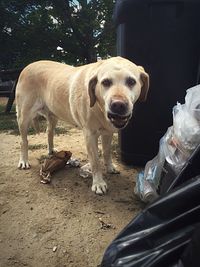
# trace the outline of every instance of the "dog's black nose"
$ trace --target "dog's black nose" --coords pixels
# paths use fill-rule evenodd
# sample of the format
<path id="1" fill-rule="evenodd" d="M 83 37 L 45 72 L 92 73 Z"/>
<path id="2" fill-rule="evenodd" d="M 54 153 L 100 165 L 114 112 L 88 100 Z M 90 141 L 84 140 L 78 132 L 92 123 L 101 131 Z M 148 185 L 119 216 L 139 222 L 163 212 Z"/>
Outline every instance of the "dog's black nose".
<path id="1" fill-rule="evenodd" d="M 120 115 L 125 115 L 127 112 L 128 107 L 127 103 L 123 102 L 119 100 L 113 100 L 110 105 L 110 109 L 112 113 Z"/>

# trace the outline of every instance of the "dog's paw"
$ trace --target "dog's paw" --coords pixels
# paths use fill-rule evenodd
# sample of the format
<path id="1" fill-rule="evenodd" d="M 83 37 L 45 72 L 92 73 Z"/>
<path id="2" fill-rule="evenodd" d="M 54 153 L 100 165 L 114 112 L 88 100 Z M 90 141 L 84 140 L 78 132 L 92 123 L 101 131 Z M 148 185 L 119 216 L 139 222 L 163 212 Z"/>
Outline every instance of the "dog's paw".
<path id="1" fill-rule="evenodd" d="M 107 191 L 107 183 L 106 185 L 105 181 L 100 181 L 102 182 L 97 182 L 93 183 L 92 187 L 92 191 L 99 195 L 102 195 L 106 193 Z"/>
<path id="2" fill-rule="evenodd" d="M 112 174 L 118 174 L 121 172 L 117 170 L 114 165 L 110 165 L 112 166 L 108 166 L 106 167 L 107 173 Z"/>
<path id="3" fill-rule="evenodd" d="M 18 164 L 18 168 L 21 169 L 30 169 L 31 166 L 30 165 L 28 161 L 24 160 L 20 160 Z"/>

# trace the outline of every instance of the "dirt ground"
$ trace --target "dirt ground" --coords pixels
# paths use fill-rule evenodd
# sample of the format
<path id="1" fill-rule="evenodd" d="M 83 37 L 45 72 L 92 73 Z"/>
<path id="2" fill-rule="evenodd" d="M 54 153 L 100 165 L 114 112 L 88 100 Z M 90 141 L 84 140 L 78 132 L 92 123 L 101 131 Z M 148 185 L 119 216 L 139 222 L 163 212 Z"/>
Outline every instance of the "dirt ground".
<path id="1" fill-rule="evenodd" d="M 105 250 L 110 243 L 117 235 L 139 211 L 142 207 L 141 203 L 134 195 L 134 187 L 137 170 L 133 168 L 123 165 L 120 161 L 117 150 L 117 141 L 114 147 L 114 161 L 121 173 L 116 175 L 107 175 L 106 179 L 109 189 L 108 193 L 104 196 L 95 195 L 91 190 L 91 178 L 81 178 L 79 175 L 79 168 L 66 168 L 56 173 L 53 177 L 51 184 L 41 184 L 39 174 L 41 156 L 46 154 L 46 134 L 34 135 L 29 135 L 29 142 L 30 146 L 29 157 L 32 168 L 29 170 L 18 170 L 17 167 L 19 156 L 19 148 L 20 138 L 16 135 L 12 135 L 8 133 L 0 133 L 0 255 L 0 267 L 21 267 L 25 266 L 34 267 L 95 267 L 100 264 Z M 57 150 L 70 150 L 73 154 L 73 156 L 79 159 L 83 166 L 87 161 L 86 152 L 81 131 L 73 129 L 69 129 L 67 134 L 60 134 L 55 136 L 55 146 Z M 109 225 L 111 227 L 102 227 L 102 222 Z"/>

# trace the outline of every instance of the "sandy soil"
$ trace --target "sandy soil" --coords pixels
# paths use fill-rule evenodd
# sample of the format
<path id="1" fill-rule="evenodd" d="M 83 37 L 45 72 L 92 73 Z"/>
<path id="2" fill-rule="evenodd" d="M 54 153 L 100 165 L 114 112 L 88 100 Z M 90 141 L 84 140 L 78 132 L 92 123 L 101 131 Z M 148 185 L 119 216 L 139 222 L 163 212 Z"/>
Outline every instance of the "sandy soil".
<path id="1" fill-rule="evenodd" d="M 40 183 L 39 173 L 41 156 L 46 154 L 46 134 L 34 135 L 29 136 L 29 143 L 32 149 L 29 153 L 29 157 L 32 167 L 30 170 L 17 170 L 17 166 L 19 154 L 19 136 L 12 135 L 8 133 L 0 133 L 0 186 L 0 267 L 21 267 L 25 266 L 36 267 L 95 267 L 99 265 L 105 250 L 110 243 L 116 236 L 138 212 L 141 208 L 141 204 L 134 195 L 133 191 L 134 187 L 134 182 L 137 171 L 120 163 L 117 151 L 117 145 L 114 146 L 114 161 L 121 173 L 118 175 L 107 175 L 106 181 L 109 187 L 108 193 L 104 196 L 97 196 L 91 190 L 91 178 L 86 179 L 79 177 L 79 168 L 66 168 L 56 173 L 53 177 L 51 184 L 46 185 Z M 74 157 L 79 158 L 83 166 L 87 161 L 86 152 L 81 132 L 77 130 L 71 129 L 68 135 L 61 134 L 55 137 L 55 143 L 57 150 L 68 150 L 72 151 Z M 102 228 L 102 221 L 107 224 L 111 224 L 110 228 Z"/>

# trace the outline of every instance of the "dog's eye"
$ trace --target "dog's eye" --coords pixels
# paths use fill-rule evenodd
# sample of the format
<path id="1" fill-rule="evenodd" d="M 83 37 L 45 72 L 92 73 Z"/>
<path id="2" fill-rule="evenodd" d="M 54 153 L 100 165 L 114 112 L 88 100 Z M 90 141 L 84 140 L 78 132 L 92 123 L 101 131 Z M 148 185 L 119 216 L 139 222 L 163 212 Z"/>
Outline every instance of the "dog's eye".
<path id="1" fill-rule="evenodd" d="M 135 79 L 134 79 L 130 77 L 129 76 L 126 80 L 126 85 L 129 87 L 133 87 L 136 83 Z"/>
<path id="2" fill-rule="evenodd" d="M 105 87 L 110 87 L 112 84 L 112 80 L 108 79 L 105 79 L 102 81 L 102 85 Z"/>

